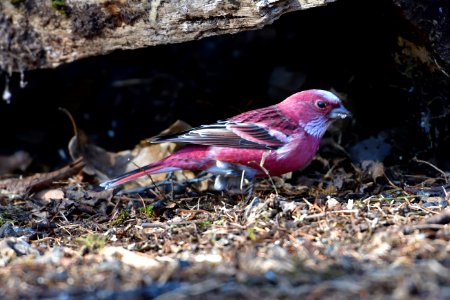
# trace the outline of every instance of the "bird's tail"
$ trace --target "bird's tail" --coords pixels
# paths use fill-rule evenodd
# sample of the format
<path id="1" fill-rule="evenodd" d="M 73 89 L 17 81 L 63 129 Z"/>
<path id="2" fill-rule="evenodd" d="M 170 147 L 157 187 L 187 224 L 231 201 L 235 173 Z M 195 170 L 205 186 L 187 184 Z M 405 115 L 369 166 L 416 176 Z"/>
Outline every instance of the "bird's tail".
<path id="1" fill-rule="evenodd" d="M 180 169 L 173 167 L 165 167 L 160 161 L 153 164 L 148 165 L 126 173 L 122 175 L 112 179 L 104 182 L 99 185 L 102 188 L 106 190 L 107 189 L 113 188 L 117 186 L 147 174 L 152 174 L 169 172 L 174 171 Z"/>

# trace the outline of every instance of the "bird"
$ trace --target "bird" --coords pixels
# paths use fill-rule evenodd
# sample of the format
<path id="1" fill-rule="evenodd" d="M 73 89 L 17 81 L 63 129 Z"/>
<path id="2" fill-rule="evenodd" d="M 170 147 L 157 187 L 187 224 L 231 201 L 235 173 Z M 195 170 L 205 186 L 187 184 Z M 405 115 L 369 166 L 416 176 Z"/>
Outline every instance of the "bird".
<path id="1" fill-rule="evenodd" d="M 179 133 L 157 136 L 150 139 L 150 143 L 175 142 L 185 143 L 185 146 L 163 159 L 99 184 L 101 188 L 106 189 L 114 188 L 127 182 L 147 174 L 168 173 L 178 170 L 204 171 L 214 174 L 219 178 L 225 176 L 239 176 L 251 180 L 260 177 L 277 176 L 303 168 L 311 161 L 318 150 L 321 139 L 330 125 L 337 119 L 343 119 L 351 116 L 350 112 L 344 107 L 340 99 L 330 91 L 318 89 L 299 91 L 277 104 L 266 107 L 244 112 L 228 119 L 207 125 L 202 125 Z M 217 183 L 217 189 L 221 186 L 220 179 Z"/>

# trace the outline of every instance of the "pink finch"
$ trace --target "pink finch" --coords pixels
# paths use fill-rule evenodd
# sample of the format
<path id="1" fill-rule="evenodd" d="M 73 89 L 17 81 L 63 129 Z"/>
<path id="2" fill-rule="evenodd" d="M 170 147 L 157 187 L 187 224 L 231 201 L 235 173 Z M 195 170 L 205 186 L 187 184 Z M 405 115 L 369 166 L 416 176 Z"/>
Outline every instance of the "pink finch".
<path id="1" fill-rule="evenodd" d="M 244 176 L 249 179 L 267 176 L 275 176 L 300 169 L 310 162 L 318 149 L 321 138 L 329 126 L 335 119 L 350 116 L 349 112 L 342 104 L 339 98 L 330 92 L 322 90 L 307 90 L 292 95 L 278 104 L 242 113 L 226 120 L 209 125 L 205 125 L 176 134 L 156 137 L 149 140 L 154 143 L 165 142 L 181 142 L 190 144 L 161 160 L 102 183 L 100 186 L 106 189 L 114 187 L 147 174 L 163 173 L 178 170 L 201 170 L 220 175 L 229 175 Z"/>

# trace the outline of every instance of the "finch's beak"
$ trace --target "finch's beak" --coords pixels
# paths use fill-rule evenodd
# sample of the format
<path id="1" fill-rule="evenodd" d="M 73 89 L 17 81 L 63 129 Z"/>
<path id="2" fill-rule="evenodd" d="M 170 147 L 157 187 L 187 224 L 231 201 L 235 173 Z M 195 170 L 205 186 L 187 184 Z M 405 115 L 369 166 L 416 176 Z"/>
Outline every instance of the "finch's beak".
<path id="1" fill-rule="evenodd" d="M 338 107 L 331 110 L 328 115 L 329 115 L 329 118 L 334 119 L 339 119 L 337 118 L 343 119 L 352 116 L 350 112 L 344 107 L 342 105 Z"/>

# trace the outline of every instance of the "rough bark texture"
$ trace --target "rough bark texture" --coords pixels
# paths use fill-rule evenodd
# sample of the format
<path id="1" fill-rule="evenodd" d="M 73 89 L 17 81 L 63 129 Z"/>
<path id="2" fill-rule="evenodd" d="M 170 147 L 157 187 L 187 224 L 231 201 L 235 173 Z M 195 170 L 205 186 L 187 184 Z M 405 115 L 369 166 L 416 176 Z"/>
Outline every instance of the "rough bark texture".
<path id="1" fill-rule="evenodd" d="M 89 0 L 5 0 L 0 3 L 0 68 L 9 71 L 17 71 L 53 67 L 85 57 L 94 55 L 105 54 L 116 49 L 133 49 L 153 45 L 180 42 L 199 39 L 204 37 L 258 28 L 271 23 L 286 12 L 324 5 L 335 0 L 195 0 L 103 0 L 99 1 Z"/>

